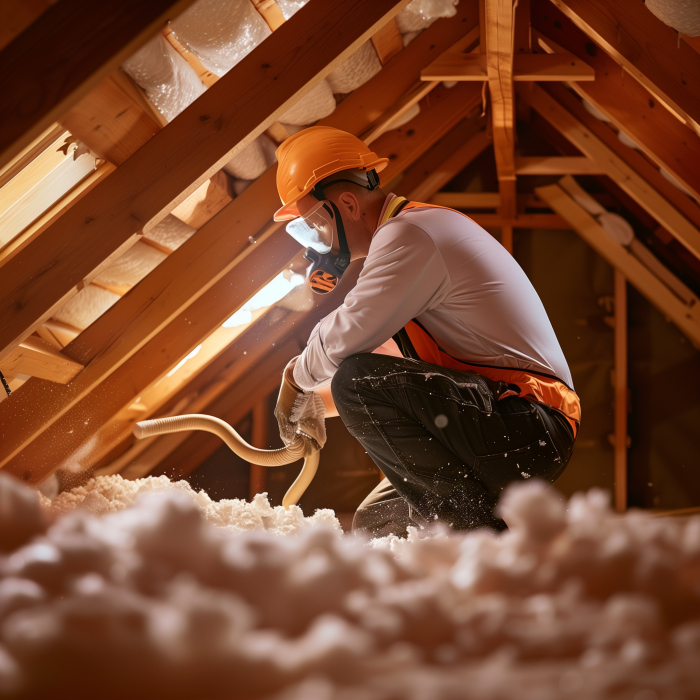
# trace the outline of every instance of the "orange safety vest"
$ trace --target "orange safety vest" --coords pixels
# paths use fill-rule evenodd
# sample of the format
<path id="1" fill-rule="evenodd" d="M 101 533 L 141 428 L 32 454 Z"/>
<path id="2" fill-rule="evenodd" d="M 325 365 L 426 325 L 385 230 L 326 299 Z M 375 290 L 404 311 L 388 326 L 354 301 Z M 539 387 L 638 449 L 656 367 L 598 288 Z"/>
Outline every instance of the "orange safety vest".
<path id="1" fill-rule="evenodd" d="M 462 371 L 469 371 L 477 373 L 493 381 L 511 385 L 498 399 L 516 395 L 527 400 L 549 406 L 563 414 L 571 425 L 575 437 L 579 429 L 581 414 L 579 396 L 560 379 L 555 376 L 544 373 L 504 367 L 483 365 L 458 360 L 445 352 L 415 318 L 407 323 L 395 339 L 403 355 L 411 357 L 410 350 L 413 349 L 418 359 L 440 366 Z M 413 202 L 397 197 L 390 205 L 381 220 L 381 224 L 404 211 L 420 207 L 449 208 L 436 205 Z M 406 347 L 406 337 L 413 348 Z"/>

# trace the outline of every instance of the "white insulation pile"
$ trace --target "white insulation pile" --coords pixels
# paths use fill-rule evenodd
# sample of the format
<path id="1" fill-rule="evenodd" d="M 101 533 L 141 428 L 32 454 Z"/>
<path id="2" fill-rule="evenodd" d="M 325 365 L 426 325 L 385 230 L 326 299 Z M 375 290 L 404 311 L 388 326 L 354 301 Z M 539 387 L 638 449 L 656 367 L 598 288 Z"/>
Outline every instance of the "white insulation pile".
<path id="1" fill-rule="evenodd" d="M 638 700 L 697 698 L 700 688 L 700 519 L 658 520 L 636 514 L 615 518 L 601 492 L 575 496 L 567 506 L 538 484 L 519 485 L 506 492 L 501 511 L 511 529 L 500 536 L 481 532 L 365 543 L 323 524 L 297 528 L 295 537 L 267 532 L 264 515 L 255 530 L 233 532 L 210 523 L 197 499 L 179 486 L 143 495 L 126 508 L 98 516 L 81 507 L 57 518 L 48 528 L 36 493 L 0 474 L 0 629 L 0 696 L 4 698 L 235 698 L 277 700 L 460 700 L 580 698 Z"/>

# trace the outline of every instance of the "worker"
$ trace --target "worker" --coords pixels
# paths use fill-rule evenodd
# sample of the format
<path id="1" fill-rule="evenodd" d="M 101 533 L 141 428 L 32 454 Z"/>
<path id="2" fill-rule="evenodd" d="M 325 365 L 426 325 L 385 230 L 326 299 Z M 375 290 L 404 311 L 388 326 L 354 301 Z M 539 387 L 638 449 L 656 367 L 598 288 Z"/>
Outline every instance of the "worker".
<path id="1" fill-rule="evenodd" d="M 379 174 L 389 163 L 352 135 L 331 127 L 315 126 L 295 134 L 278 147 L 277 187 L 283 204 L 274 220 L 289 221 L 286 231 L 307 249 L 312 291 L 331 295 L 352 261 L 365 260 L 356 283 L 340 305 L 316 325 L 303 352 L 285 367 L 276 412 L 282 437 L 288 445 L 299 432 L 321 447 L 325 439 L 323 416 L 338 415 L 386 477 L 363 502 L 354 516 L 353 529 L 369 531 L 373 536 L 405 535 L 409 526 L 424 528 L 437 521 L 458 531 L 487 527 L 499 532 L 507 528 L 496 509 L 502 491 L 509 483 L 536 478 L 553 483 L 569 463 L 580 421 L 580 406 L 566 361 L 541 300 L 518 263 L 490 234 L 461 212 L 381 192 Z"/>

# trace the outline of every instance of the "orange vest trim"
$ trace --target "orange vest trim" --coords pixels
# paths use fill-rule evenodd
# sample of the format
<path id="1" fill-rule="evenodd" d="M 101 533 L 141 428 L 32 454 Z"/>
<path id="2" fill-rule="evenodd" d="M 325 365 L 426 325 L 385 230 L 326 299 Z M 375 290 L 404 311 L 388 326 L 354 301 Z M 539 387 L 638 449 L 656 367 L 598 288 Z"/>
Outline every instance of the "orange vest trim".
<path id="1" fill-rule="evenodd" d="M 517 386 L 519 391 L 507 391 L 499 396 L 499 400 L 516 395 L 527 400 L 549 406 L 563 414 L 569 421 L 575 438 L 580 424 L 581 414 L 580 401 L 578 395 L 562 381 L 554 376 L 541 373 L 535 373 L 513 368 L 487 366 L 460 361 L 444 352 L 426 330 L 417 321 L 409 321 L 404 328 L 416 352 L 421 360 L 440 366 L 461 371 L 473 371 L 493 381 L 498 381 Z M 398 206 L 388 213 L 387 219 L 407 210 L 422 207 L 450 209 L 437 205 L 407 202 L 402 206 Z"/>

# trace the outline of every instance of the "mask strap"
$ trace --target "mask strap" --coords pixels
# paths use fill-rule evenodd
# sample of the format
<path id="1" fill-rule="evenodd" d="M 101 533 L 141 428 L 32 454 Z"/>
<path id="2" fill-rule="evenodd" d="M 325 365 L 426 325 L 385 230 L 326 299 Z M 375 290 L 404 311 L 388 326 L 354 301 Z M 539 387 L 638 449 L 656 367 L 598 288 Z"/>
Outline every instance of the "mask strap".
<path id="1" fill-rule="evenodd" d="M 329 200 L 328 202 L 332 208 L 334 213 L 336 223 L 336 227 L 338 235 L 339 253 L 334 263 L 336 267 L 342 272 L 346 270 L 350 262 L 350 251 L 348 246 L 342 218 L 336 204 Z"/>

